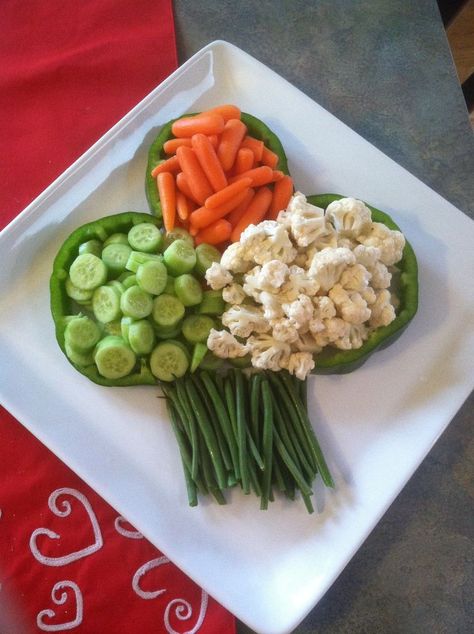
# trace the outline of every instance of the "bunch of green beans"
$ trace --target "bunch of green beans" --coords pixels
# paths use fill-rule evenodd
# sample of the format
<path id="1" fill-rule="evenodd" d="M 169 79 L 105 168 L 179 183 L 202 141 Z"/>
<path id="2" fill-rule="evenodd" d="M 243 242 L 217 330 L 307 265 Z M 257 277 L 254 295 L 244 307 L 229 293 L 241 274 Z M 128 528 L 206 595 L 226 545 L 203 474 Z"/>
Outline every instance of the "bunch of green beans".
<path id="1" fill-rule="evenodd" d="M 225 490 L 239 485 L 245 494 L 255 493 L 260 499 L 260 508 L 265 510 L 278 492 L 293 500 L 299 491 L 309 513 L 315 511 L 311 501 L 313 481 L 318 473 L 326 486 L 333 487 L 334 483 L 308 416 L 306 401 L 306 381 L 300 381 L 285 371 L 275 372 L 256 372 L 248 375 L 239 369 L 230 369 L 223 373 L 211 373 L 206 371 L 186 376 L 171 383 L 162 383 L 161 387 L 165 396 L 170 419 L 179 447 L 186 483 L 189 505 L 198 505 L 198 494 L 205 495 L 211 494 L 219 504 L 226 504 Z"/>

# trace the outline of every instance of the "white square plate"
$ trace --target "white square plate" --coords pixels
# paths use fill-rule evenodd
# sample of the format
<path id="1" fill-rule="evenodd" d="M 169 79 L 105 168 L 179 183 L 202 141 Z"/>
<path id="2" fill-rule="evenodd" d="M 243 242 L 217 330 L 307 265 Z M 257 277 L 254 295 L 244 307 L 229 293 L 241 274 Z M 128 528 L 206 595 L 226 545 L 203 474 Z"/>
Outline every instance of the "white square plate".
<path id="1" fill-rule="evenodd" d="M 249 626 L 262 633 L 281 633 L 291 631 L 321 598 L 385 512 L 463 402 L 472 387 L 474 345 L 472 333 L 473 223 L 462 213 L 278 75 L 236 47 L 218 40 L 205 47 L 159 86 L 59 178 L 1 233 L 0 328 L 0 393 L 2 402 L 23 424 L 201 586 Z M 305 194 L 335 192 L 358 197 L 391 214 L 410 240 L 420 261 L 420 311 L 403 336 L 389 348 L 373 355 L 366 365 L 350 375 L 310 378 L 310 407 L 313 421 L 338 487 L 332 492 L 316 487 L 316 513 L 308 515 L 303 504 L 276 501 L 266 513 L 259 510 L 257 498 L 233 492 L 231 503 L 224 507 L 204 501 L 195 509 L 188 508 L 177 448 L 156 388 L 103 388 L 88 381 L 69 365 L 56 343 L 49 308 L 48 282 L 54 256 L 63 240 L 76 227 L 95 218 L 127 210 L 147 211 L 144 183 L 147 150 L 159 127 L 171 117 L 230 101 L 265 121 L 281 138 L 297 188 Z"/>

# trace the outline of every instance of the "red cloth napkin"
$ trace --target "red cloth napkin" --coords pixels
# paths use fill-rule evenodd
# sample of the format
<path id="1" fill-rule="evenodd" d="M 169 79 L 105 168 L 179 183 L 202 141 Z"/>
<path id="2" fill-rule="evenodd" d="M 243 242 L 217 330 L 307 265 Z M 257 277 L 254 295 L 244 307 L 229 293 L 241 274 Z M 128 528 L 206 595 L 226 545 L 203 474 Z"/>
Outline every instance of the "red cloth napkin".
<path id="1" fill-rule="evenodd" d="M 19 634 L 44 631 L 73 631 L 83 634 L 139 634 L 173 632 L 233 634 L 236 620 L 226 610 L 200 589 L 10 415 L 0 407 L 0 634 Z M 4 0 L 0 4 L 1 37 L 0 42 L 0 122 L 2 187 L 0 191 L 0 225 L 1 229 L 117 121 L 177 67 L 177 61 L 171 0 L 84 0 L 73 4 L 55 0 Z"/>

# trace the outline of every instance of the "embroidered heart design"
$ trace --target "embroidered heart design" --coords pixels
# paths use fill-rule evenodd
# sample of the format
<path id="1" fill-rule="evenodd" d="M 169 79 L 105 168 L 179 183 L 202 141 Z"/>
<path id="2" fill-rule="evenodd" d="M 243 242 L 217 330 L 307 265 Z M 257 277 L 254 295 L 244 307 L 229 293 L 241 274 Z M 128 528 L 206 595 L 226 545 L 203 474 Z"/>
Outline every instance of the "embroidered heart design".
<path id="1" fill-rule="evenodd" d="M 61 631 L 73 629 L 82 623 L 83 615 L 83 603 L 82 594 L 78 586 L 72 581 L 65 580 L 56 583 L 53 587 L 51 594 L 53 602 L 57 605 L 64 605 L 68 596 L 68 592 L 63 589 L 68 588 L 72 589 L 74 593 L 76 606 L 76 615 L 74 620 L 63 623 L 49 624 L 44 622 L 44 617 L 52 618 L 56 616 L 55 610 L 49 609 L 45 609 L 39 612 L 37 616 L 37 624 L 38 628 L 44 631 Z M 60 594 L 59 593 L 60 590 L 64 590 Z"/>
<path id="2" fill-rule="evenodd" d="M 122 524 L 129 522 L 122 516 L 118 516 L 115 520 L 114 525 L 117 532 L 121 535 L 128 538 L 135 539 L 143 539 L 143 535 L 139 531 L 135 530 L 131 530 L 124 528 Z"/>
<path id="3" fill-rule="evenodd" d="M 69 501 L 63 500 L 61 504 L 62 509 L 58 508 L 57 501 L 58 497 L 62 495 L 69 495 L 77 499 L 84 507 L 89 517 L 93 529 L 94 539 L 94 543 L 82 549 L 61 557 L 49 557 L 40 553 L 36 543 L 38 535 L 45 535 L 52 539 L 59 539 L 60 535 L 46 528 L 38 528 L 31 535 L 29 544 L 33 555 L 40 563 L 51 566 L 59 566 L 67 564 L 98 551 L 103 546 L 103 541 L 100 529 L 95 515 L 90 504 L 85 496 L 77 490 L 69 488 L 61 488 L 54 491 L 50 496 L 48 501 L 48 505 L 51 511 L 58 517 L 66 517 L 70 514 L 72 509 Z"/>
<path id="4" fill-rule="evenodd" d="M 152 599 L 164 593 L 167 589 L 162 589 L 150 592 L 142 590 L 139 584 L 141 577 L 147 573 L 150 570 L 164 564 L 169 563 L 169 559 L 164 556 L 160 557 L 147 562 L 138 569 L 134 575 L 132 581 L 132 587 L 136 594 L 144 599 Z"/>

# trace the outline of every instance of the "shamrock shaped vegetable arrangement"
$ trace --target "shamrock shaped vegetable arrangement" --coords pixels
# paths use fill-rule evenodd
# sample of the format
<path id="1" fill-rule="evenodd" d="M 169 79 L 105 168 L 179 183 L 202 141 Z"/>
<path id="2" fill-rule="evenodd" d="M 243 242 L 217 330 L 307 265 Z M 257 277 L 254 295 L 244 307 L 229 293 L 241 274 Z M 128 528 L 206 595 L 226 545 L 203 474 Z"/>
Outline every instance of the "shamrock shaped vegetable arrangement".
<path id="1" fill-rule="evenodd" d="M 245 493 L 255 492 L 265 510 L 277 490 L 293 500 L 298 490 L 310 513 L 313 481 L 318 473 L 327 487 L 334 484 L 308 416 L 306 404 L 306 379 L 309 373 L 348 372 L 364 362 L 374 350 L 390 342 L 409 322 L 417 311 L 417 263 L 412 249 L 390 217 L 361 201 L 332 194 L 306 197 L 295 190 L 280 139 L 261 121 L 230 104 L 179 118 L 164 125 L 150 149 L 145 188 L 153 215 L 131 212 L 105 217 L 78 228 L 64 243 L 55 260 L 50 284 L 52 309 L 58 343 L 73 366 L 94 382 L 108 386 L 161 385 L 181 455 L 190 505 L 197 505 L 198 494 L 212 494 L 219 503 L 226 503 L 225 489 L 239 485 Z"/>

